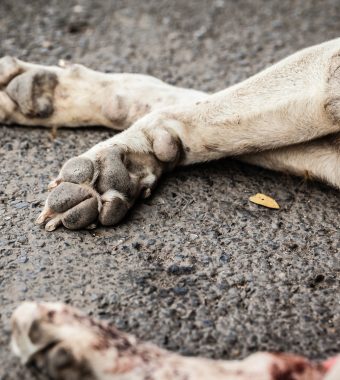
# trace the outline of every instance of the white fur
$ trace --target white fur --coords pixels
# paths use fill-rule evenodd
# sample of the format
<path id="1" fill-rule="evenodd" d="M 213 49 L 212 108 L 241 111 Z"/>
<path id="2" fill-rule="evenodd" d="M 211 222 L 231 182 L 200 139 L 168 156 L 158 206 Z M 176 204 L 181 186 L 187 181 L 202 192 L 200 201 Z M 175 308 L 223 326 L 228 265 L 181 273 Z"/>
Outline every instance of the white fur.
<path id="1" fill-rule="evenodd" d="M 5 75 L 13 77 L 13 72 L 42 69 L 57 73 L 59 81 L 55 96 L 55 113 L 47 119 L 26 118 L 22 115 L 19 108 L 13 103 L 5 91 L 0 92 L 0 117 L 5 122 L 31 125 L 62 126 L 100 125 L 118 129 L 126 129 L 131 123 L 136 122 L 129 130 L 99 144 L 83 155 L 93 158 L 101 148 L 114 144 L 139 152 L 150 152 L 152 149 L 143 132 L 163 127 L 172 129 L 190 151 L 186 155 L 185 164 L 215 159 L 228 155 L 237 155 L 240 159 L 272 169 L 302 174 L 307 170 L 315 177 L 339 187 L 339 172 L 336 168 L 339 154 L 329 142 L 327 150 L 324 143 L 303 144 L 290 148 L 284 148 L 293 144 L 309 141 L 333 132 L 339 132 L 339 124 L 332 121 L 324 107 L 326 100 L 339 95 L 327 83 L 333 61 L 337 59 L 340 48 L 340 38 L 301 51 L 241 83 L 211 96 L 198 91 L 174 87 L 152 77 L 134 74 L 102 74 L 77 65 L 65 69 L 27 64 L 18 60 L 6 58 L 1 61 L 0 83 L 5 83 Z M 117 95 L 120 101 L 116 103 Z"/>

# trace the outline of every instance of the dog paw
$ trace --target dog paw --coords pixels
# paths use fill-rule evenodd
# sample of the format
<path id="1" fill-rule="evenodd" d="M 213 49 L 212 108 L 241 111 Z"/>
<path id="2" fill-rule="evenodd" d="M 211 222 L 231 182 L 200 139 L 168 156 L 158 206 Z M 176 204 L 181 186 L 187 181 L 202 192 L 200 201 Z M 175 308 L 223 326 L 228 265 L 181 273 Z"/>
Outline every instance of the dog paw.
<path id="1" fill-rule="evenodd" d="M 8 56 L 0 59 L 0 97 L 1 121 L 10 123 L 17 122 L 25 124 L 29 123 L 29 120 L 33 118 L 48 118 L 54 113 L 54 97 L 55 89 L 58 84 L 58 78 L 56 72 L 50 69 L 39 66 L 27 64 L 13 57 Z"/>
<path id="2" fill-rule="evenodd" d="M 45 118 L 50 116 L 54 110 L 53 99 L 54 101 L 54 91 L 58 83 L 57 75 L 55 73 L 41 69 L 33 69 L 16 76 L 10 81 L 5 90 L 7 94 L 17 105 L 21 113 L 25 116 L 31 118 L 37 117 L 40 118 Z"/>
<path id="3" fill-rule="evenodd" d="M 59 303 L 43 303 L 25 302 L 16 309 L 12 317 L 12 332 L 11 347 L 14 354 L 20 358 L 22 363 L 46 376 L 46 378 L 55 379 L 93 380 L 97 378 L 91 360 L 98 355 L 93 348 L 98 340 L 100 340 L 101 328 L 106 328 L 98 323 L 97 327 L 94 321 L 91 326 L 91 321 L 88 317 L 72 307 Z"/>
<path id="4" fill-rule="evenodd" d="M 112 226 L 121 221 L 138 197 L 148 198 L 162 173 L 172 167 L 179 160 L 180 144 L 169 132 L 163 130 L 155 132 L 148 152 L 132 149 L 129 145 L 129 138 L 123 143 L 122 138 L 115 144 L 114 137 L 111 144 L 100 145 L 95 150 L 95 155 L 87 154 L 73 158 L 66 162 L 62 168 L 58 177 L 50 183 L 49 188 L 52 190 L 48 197 L 44 208 L 37 220 L 38 224 L 46 223 L 45 229 L 51 232 L 61 224 L 70 229 L 79 229 L 95 226 L 98 222 L 105 226 Z M 150 144 L 150 138 L 143 137 Z"/>
<path id="5" fill-rule="evenodd" d="M 25 302 L 14 311 L 12 318 L 12 332 L 11 345 L 13 353 L 21 359 L 22 363 L 44 375 L 49 379 L 64 380 L 71 380 L 133 379 L 146 378 L 148 362 L 152 357 L 159 358 L 163 352 L 149 344 L 144 347 L 136 338 L 118 330 L 104 322 L 93 319 L 73 307 L 60 303 L 47 303 Z M 142 372 L 145 376 L 138 376 Z"/>

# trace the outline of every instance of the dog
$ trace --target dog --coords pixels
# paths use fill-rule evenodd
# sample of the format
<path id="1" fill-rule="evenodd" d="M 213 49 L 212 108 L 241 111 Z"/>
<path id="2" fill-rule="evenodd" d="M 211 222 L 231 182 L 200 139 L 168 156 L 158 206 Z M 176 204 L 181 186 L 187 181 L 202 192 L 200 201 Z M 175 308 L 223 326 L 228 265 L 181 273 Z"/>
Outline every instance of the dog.
<path id="1" fill-rule="evenodd" d="M 70 229 L 93 228 L 99 223 L 107 227 L 119 223 L 138 198 L 150 196 L 162 174 L 180 165 L 186 165 L 233 156 L 243 161 L 271 169 L 314 178 L 340 189 L 340 38 L 300 51 L 241 83 L 214 94 L 171 86 L 153 77 L 133 74 L 106 74 L 97 72 L 80 65 L 71 65 L 67 67 L 48 67 L 26 63 L 11 57 L 0 59 L 0 121 L 6 124 L 37 125 L 55 128 L 62 126 L 75 127 L 97 125 L 123 131 L 64 164 L 57 178 L 50 183 L 51 192 L 36 223 L 45 225 L 46 231 L 52 231 L 61 225 Z M 325 379 L 330 380 L 339 379 L 339 360 L 316 365 L 293 355 L 258 354 L 241 362 L 218 362 L 181 357 L 143 343 L 104 324 L 88 318 L 76 310 L 61 304 L 47 304 L 25 303 L 13 315 L 13 350 L 25 362 L 33 362 L 54 379 L 174 379 L 211 379 L 240 380 L 251 379 Z"/>
<path id="2" fill-rule="evenodd" d="M 212 95 L 192 90 L 175 87 L 149 76 L 132 74 L 104 74 L 74 64 L 67 68 L 47 67 L 25 63 L 15 58 L 5 57 L 0 61 L 0 121 L 8 124 L 39 125 L 55 128 L 61 126 L 75 127 L 97 125 L 124 131 L 98 144 L 87 152 L 66 162 L 57 177 L 49 186 L 52 191 L 36 223 L 45 224 L 46 230 L 51 231 L 62 225 L 70 229 L 93 227 L 98 222 L 106 226 L 118 224 L 139 196 L 148 198 L 162 174 L 180 165 L 186 165 L 233 156 L 243 161 L 267 168 L 318 179 L 340 188 L 340 38 L 300 51 L 243 82 Z"/>

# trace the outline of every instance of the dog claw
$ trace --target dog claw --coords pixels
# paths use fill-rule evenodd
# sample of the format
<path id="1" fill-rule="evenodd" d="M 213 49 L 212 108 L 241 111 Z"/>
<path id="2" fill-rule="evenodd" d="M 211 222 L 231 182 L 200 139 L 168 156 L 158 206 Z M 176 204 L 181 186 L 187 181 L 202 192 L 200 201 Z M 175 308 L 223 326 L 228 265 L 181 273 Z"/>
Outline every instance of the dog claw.
<path id="1" fill-rule="evenodd" d="M 42 212 L 40 213 L 35 222 L 37 225 L 41 225 L 42 224 L 52 217 L 53 217 L 54 213 L 55 214 L 46 204 Z"/>
<path id="2" fill-rule="evenodd" d="M 56 216 L 56 217 L 49 221 L 45 226 L 45 230 L 49 232 L 51 232 L 55 230 L 56 228 L 62 224 L 62 218 L 60 216 Z"/>
<path id="3" fill-rule="evenodd" d="M 62 179 L 60 178 L 56 178 L 55 180 L 51 181 L 48 185 L 48 187 L 47 187 L 49 191 L 54 189 L 55 188 L 60 184 L 62 183 Z"/>
<path id="4" fill-rule="evenodd" d="M 92 230 L 96 228 L 97 226 L 97 224 L 95 223 L 93 223 L 89 225 L 85 228 L 88 230 Z"/>

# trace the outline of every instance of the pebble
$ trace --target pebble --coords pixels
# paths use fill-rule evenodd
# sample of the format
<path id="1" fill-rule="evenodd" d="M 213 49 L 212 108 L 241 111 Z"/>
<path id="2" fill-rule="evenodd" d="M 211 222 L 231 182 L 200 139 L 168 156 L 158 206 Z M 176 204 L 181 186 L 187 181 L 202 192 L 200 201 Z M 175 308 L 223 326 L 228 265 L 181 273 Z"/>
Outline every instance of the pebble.
<path id="1" fill-rule="evenodd" d="M 29 207 L 29 203 L 25 202 L 19 202 L 15 204 L 14 207 L 18 209 L 25 209 Z"/>
<path id="2" fill-rule="evenodd" d="M 179 296 L 183 296 L 187 294 L 188 293 L 188 289 L 185 287 L 174 287 L 173 290 L 174 293 Z"/>
<path id="3" fill-rule="evenodd" d="M 20 263 L 26 263 L 28 262 L 28 258 L 25 254 L 24 256 L 20 256 L 17 261 Z"/>
<path id="4" fill-rule="evenodd" d="M 170 274 L 178 276 L 183 275 L 187 275 L 193 272 L 194 268 L 193 266 L 181 266 L 174 264 L 167 268 L 167 273 Z"/>
<path id="5" fill-rule="evenodd" d="M 20 148 L 25 150 L 29 149 L 30 146 L 28 141 L 24 141 L 20 144 Z"/>

